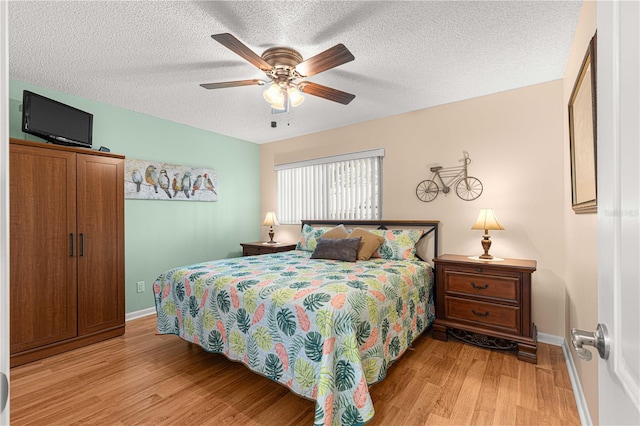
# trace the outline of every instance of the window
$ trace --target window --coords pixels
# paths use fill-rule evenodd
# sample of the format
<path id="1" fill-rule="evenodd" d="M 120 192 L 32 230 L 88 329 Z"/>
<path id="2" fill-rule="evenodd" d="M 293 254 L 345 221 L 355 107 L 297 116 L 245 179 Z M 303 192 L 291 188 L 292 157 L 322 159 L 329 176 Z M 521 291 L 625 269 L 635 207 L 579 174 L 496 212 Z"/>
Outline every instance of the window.
<path id="1" fill-rule="evenodd" d="M 290 163 L 274 166 L 277 173 L 278 218 L 281 223 L 293 224 L 300 223 L 302 219 L 315 220 L 332 220 L 379 219 L 381 215 L 381 185 L 383 149 L 373 150 L 294 163 Z"/>

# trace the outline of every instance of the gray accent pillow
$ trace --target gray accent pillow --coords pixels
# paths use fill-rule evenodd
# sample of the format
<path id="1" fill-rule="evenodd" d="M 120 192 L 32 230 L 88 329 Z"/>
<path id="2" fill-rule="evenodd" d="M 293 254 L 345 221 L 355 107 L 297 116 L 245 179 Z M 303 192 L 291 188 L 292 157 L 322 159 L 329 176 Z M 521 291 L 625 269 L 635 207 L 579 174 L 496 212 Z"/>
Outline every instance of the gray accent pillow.
<path id="1" fill-rule="evenodd" d="M 319 238 L 317 241 L 317 245 L 311 256 L 312 259 L 328 259 L 355 262 L 357 259 L 357 254 L 361 239 L 360 237 L 356 238 L 351 238 L 333 239 Z"/>

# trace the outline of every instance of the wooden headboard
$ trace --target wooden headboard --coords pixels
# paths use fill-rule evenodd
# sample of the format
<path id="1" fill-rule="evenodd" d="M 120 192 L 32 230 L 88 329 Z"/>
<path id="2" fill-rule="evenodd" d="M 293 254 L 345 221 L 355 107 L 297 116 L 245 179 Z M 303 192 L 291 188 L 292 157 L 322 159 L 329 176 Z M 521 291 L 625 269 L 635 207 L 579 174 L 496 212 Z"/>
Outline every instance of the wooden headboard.
<path id="1" fill-rule="evenodd" d="M 385 229 L 412 228 L 423 229 L 424 233 L 420 239 L 416 244 L 416 254 L 424 261 L 431 263 L 432 259 L 438 256 L 438 229 L 439 221 L 435 220 L 424 221 L 414 220 L 302 220 L 301 226 L 307 225 L 314 226 L 336 226 L 342 224 L 347 228 L 359 227 L 366 228 Z"/>

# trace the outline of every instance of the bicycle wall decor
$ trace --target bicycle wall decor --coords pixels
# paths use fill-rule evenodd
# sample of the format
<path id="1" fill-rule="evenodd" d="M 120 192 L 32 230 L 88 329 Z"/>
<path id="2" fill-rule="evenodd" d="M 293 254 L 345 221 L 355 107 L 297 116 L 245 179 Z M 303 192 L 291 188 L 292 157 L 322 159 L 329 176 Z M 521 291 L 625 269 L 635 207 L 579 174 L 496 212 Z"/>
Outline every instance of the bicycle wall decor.
<path id="1" fill-rule="evenodd" d="M 464 158 L 458 161 L 464 162 L 462 166 L 456 166 L 444 168 L 441 166 L 430 167 L 430 171 L 434 173 L 431 179 L 424 180 L 419 183 L 416 188 L 416 194 L 419 199 L 424 202 L 429 202 L 435 199 L 440 191 L 447 195 L 454 186 L 456 194 L 459 198 L 465 201 L 471 201 L 476 199 L 482 194 L 483 188 L 481 181 L 474 177 L 468 176 L 467 166 L 472 162 L 467 151 L 463 151 Z M 441 189 L 437 181 L 442 185 Z"/>

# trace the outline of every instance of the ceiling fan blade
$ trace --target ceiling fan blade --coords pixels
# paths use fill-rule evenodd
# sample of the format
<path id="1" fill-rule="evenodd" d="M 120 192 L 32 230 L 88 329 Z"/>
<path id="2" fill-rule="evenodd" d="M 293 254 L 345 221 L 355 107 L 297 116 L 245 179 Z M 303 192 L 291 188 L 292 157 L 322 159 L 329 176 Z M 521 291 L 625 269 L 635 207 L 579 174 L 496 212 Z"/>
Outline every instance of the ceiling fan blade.
<path id="1" fill-rule="evenodd" d="M 245 80 L 224 82 L 216 83 L 200 84 L 200 86 L 206 89 L 216 89 L 234 87 L 256 85 L 261 85 L 265 84 L 263 80 L 257 79 L 251 80 Z"/>
<path id="2" fill-rule="evenodd" d="M 355 97 L 355 95 L 335 89 L 312 82 L 305 81 L 298 84 L 298 89 L 304 93 L 316 96 L 346 105 L 350 103 Z"/>
<path id="3" fill-rule="evenodd" d="M 298 64 L 295 69 L 302 77 L 308 77 L 349 62 L 355 59 L 349 50 L 342 44 L 339 44 L 322 52 Z"/>
<path id="4" fill-rule="evenodd" d="M 264 71 L 269 71 L 272 67 L 263 59 L 235 37 L 228 33 L 223 33 L 219 34 L 215 34 L 210 37 L 217 41 L 243 58 L 256 67 Z"/>

